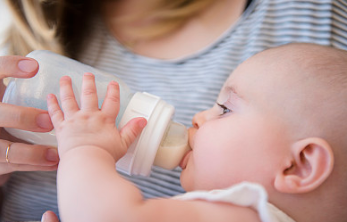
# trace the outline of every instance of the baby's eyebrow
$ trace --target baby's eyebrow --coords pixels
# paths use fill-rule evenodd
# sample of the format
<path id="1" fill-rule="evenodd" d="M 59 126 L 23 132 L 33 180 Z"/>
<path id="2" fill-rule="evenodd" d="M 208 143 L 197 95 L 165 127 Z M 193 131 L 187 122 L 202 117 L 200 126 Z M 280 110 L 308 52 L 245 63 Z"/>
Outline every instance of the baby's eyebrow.
<path id="1" fill-rule="evenodd" d="M 231 85 L 229 85 L 225 87 L 224 91 L 229 92 L 230 91 L 236 96 L 242 99 L 244 98 L 239 94 L 235 88 L 235 86 Z"/>

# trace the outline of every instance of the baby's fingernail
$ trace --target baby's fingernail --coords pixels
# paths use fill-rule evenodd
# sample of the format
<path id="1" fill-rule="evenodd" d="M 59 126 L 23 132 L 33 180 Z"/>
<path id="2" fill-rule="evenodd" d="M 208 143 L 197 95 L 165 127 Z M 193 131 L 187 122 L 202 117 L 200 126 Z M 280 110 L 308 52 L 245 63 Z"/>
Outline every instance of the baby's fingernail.
<path id="1" fill-rule="evenodd" d="M 52 94 L 48 94 L 46 98 L 49 99 L 51 99 L 55 96 Z"/>
<path id="2" fill-rule="evenodd" d="M 144 119 L 141 119 L 138 123 L 138 125 L 142 128 L 144 128 L 146 126 L 147 122 L 147 120 L 143 118 Z"/>
<path id="3" fill-rule="evenodd" d="M 39 127 L 45 129 L 52 129 L 53 127 L 53 126 L 50 119 L 49 114 L 45 113 L 41 113 L 43 114 L 39 114 L 36 119 L 36 122 Z"/>
<path id="4" fill-rule="evenodd" d="M 95 76 L 91 73 L 86 72 L 85 74 L 84 72 L 84 76 Z"/>
<path id="5" fill-rule="evenodd" d="M 45 222 L 46 220 L 46 213 L 45 213 L 42 215 L 41 222 Z"/>
<path id="6" fill-rule="evenodd" d="M 28 73 L 35 71 L 38 67 L 38 63 L 34 60 L 25 59 L 21 60 L 20 60 L 17 65 L 19 69 L 23 72 Z"/>
<path id="7" fill-rule="evenodd" d="M 53 162 L 57 162 L 59 161 L 59 157 L 57 149 L 53 148 L 51 148 L 47 150 L 46 153 L 46 160 Z"/>

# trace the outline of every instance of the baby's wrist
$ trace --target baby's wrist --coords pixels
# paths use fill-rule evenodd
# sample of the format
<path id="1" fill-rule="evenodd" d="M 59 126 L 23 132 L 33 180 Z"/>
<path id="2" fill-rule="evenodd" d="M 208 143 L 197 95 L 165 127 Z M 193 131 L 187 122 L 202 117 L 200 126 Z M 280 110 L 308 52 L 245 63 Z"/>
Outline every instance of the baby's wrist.
<path id="1" fill-rule="evenodd" d="M 103 155 L 106 155 L 111 156 L 115 163 L 119 158 L 114 157 L 114 156 L 111 152 L 106 149 L 99 146 L 91 145 L 82 145 L 80 146 L 76 146 L 72 148 L 66 150 L 62 152 L 59 152 L 60 159 L 66 158 L 66 157 L 70 158 L 70 156 L 78 158 L 83 154 L 83 155 L 90 154 L 91 156 L 91 158 L 93 158 L 100 155 L 95 155 L 95 153 L 103 153 Z"/>

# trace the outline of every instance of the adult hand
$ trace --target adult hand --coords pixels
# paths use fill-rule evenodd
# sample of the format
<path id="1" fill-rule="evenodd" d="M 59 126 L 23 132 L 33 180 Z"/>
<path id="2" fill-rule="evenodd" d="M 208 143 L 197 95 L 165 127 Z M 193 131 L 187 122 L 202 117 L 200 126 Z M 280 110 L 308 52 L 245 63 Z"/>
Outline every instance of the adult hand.
<path id="1" fill-rule="evenodd" d="M 9 173 L 16 171 L 47 171 L 56 169 L 59 159 L 57 151 L 55 148 L 45 146 L 24 144 L 23 142 L 11 136 L 2 129 L 0 132 L 0 176 Z M 0 103 L 0 127 L 16 128 L 26 130 L 38 132 L 47 132 L 53 129 L 48 112 L 43 110 L 33 108 L 16 106 L 8 104 Z M 27 78 L 33 77 L 38 72 L 38 63 L 33 59 L 20 56 L 0 56 L 0 80 L 2 80 L 6 77 Z M 5 85 L 0 81 L 0 99 L 2 99 L 5 89 Z"/>

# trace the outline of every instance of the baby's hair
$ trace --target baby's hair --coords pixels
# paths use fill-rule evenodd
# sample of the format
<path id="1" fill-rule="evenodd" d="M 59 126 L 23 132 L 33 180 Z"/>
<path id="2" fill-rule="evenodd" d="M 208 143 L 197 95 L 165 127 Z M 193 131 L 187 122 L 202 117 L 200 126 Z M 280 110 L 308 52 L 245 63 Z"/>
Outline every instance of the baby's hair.
<path id="1" fill-rule="evenodd" d="M 296 88 L 302 88 L 301 93 L 301 99 L 305 104 L 301 110 L 302 113 L 306 113 L 300 118 L 307 118 L 300 121 L 298 128 L 303 128 L 307 119 L 308 136 L 315 136 L 320 137 L 326 140 L 334 147 L 338 147 L 340 154 L 347 158 L 347 136 L 346 138 L 347 127 L 347 51 L 327 46 L 305 43 L 294 43 L 278 47 L 290 52 L 282 59 L 290 59 L 294 60 L 294 64 L 298 66 L 301 71 L 297 73 L 299 81 Z M 273 56 L 280 57 L 279 53 Z M 296 90 L 294 85 L 293 90 Z"/>
<path id="2" fill-rule="evenodd" d="M 265 50 L 255 55 L 259 64 L 263 64 L 279 72 L 286 72 L 282 75 L 275 75 L 271 77 L 274 84 L 279 84 L 274 88 L 276 97 L 280 104 L 278 113 L 280 120 L 292 130 L 294 137 L 302 138 L 309 137 L 320 137 L 326 140 L 330 143 L 335 143 L 344 146 L 347 153 L 347 137 L 345 136 L 347 129 L 347 51 L 327 46 L 307 43 L 293 43 Z M 289 74 L 293 78 L 288 78 Z"/>
<path id="3" fill-rule="evenodd" d="M 298 74 L 305 78 L 311 78 L 318 83 L 320 82 L 324 85 L 329 86 L 339 92 L 347 90 L 347 51 L 344 50 L 322 45 L 307 43 L 292 43 L 284 45 L 275 48 L 271 48 L 263 51 L 270 51 L 268 52 L 274 51 L 273 56 L 280 58 L 282 53 L 276 53 L 277 49 L 282 49 L 286 50 L 285 57 L 282 58 L 283 60 L 290 59 L 294 61 L 295 65 L 299 66 L 303 71 Z"/>

